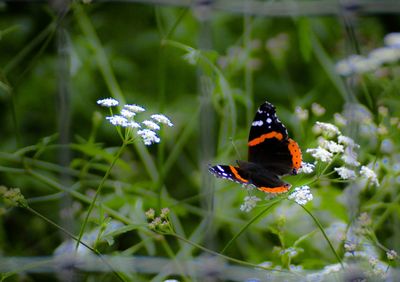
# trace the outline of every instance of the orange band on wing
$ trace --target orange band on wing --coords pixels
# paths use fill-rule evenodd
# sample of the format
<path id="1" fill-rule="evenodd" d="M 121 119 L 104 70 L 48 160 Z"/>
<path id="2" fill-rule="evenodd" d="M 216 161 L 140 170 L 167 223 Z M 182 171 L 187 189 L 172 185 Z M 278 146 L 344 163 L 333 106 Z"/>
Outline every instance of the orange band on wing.
<path id="1" fill-rule="evenodd" d="M 257 187 L 258 190 L 269 193 L 283 193 L 287 192 L 290 188 L 292 186 L 288 185 L 286 186 L 281 186 L 272 188 L 266 187 Z"/>
<path id="2" fill-rule="evenodd" d="M 294 140 L 289 138 L 289 143 L 288 147 L 291 155 L 292 156 L 293 166 L 296 170 L 300 169 L 302 161 L 302 155 L 301 150 L 298 144 Z"/>
<path id="3" fill-rule="evenodd" d="M 232 173 L 234 174 L 235 178 L 245 183 L 246 183 L 249 181 L 241 177 L 235 167 L 234 167 L 230 165 L 229 167 Z"/>
<path id="4" fill-rule="evenodd" d="M 249 147 L 250 146 L 254 146 L 259 144 L 263 142 L 264 140 L 274 138 L 278 138 L 276 139 L 281 140 L 283 139 L 283 135 L 281 133 L 274 131 L 261 135 L 260 137 L 255 138 L 248 142 Z"/>

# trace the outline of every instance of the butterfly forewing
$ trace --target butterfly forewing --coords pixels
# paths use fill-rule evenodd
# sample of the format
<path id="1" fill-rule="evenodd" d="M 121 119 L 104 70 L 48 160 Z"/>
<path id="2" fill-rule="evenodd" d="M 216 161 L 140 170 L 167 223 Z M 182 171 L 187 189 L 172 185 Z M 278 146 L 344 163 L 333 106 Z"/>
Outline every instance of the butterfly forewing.
<path id="1" fill-rule="evenodd" d="M 277 116 L 275 108 L 272 104 L 266 102 L 260 106 L 257 111 L 250 130 L 248 146 L 249 146 L 248 157 L 249 162 L 253 162 L 259 164 L 270 171 L 280 175 L 291 173 L 293 165 L 292 164 L 292 157 L 288 147 L 288 134 L 286 129 Z"/>

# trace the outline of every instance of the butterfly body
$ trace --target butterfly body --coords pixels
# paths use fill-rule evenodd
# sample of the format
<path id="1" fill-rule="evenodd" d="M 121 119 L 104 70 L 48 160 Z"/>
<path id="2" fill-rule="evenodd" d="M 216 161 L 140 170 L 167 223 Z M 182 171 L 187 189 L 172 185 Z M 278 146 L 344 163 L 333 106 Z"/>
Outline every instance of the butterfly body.
<path id="1" fill-rule="evenodd" d="M 275 108 L 270 102 L 266 102 L 258 108 L 250 130 L 248 144 L 248 161 L 237 161 L 237 166 L 225 165 L 210 166 L 209 171 L 218 177 L 228 179 L 243 184 L 252 184 L 260 190 L 269 193 L 282 193 L 288 191 L 291 185 L 281 180 L 280 176 L 288 174 L 296 174 L 301 165 L 302 159 L 301 150 L 297 143 L 292 139 L 288 137 L 288 133 L 285 127 L 277 117 Z"/>

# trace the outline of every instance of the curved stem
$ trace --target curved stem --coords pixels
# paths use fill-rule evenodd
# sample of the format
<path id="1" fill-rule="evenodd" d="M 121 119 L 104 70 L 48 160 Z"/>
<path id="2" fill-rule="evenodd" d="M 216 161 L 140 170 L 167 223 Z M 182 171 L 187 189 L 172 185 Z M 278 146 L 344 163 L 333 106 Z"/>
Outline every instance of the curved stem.
<path id="1" fill-rule="evenodd" d="M 303 206 L 305 205 L 300 205 L 311 217 L 314 221 L 320 230 L 327 242 L 331 250 L 340 264 L 343 270 L 344 268 L 344 266 L 342 261 L 340 257 L 337 253 L 331 242 L 325 232 L 324 229 L 319 221 L 308 209 Z"/>
<path id="2" fill-rule="evenodd" d="M 222 250 L 221 253 L 222 254 L 226 251 L 241 234 L 252 224 L 257 220 L 266 212 L 279 202 L 283 200 L 283 198 L 280 198 L 274 201 L 274 202 L 264 209 L 258 214 L 254 217 L 245 225 L 242 228 L 225 246 Z"/>
<path id="3" fill-rule="evenodd" d="M 126 147 L 127 143 L 123 142 L 119 150 L 112 161 L 112 162 L 101 181 L 97 189 L 93 199 L 91 202 L 84 221 L 82 226 L 80 230 L 75 250 L 77 250 L 81 241 L 83 235 L 90 215 L 92 211 L 95 206 L 95 204 L 104 184 L 111 172 L 111 171 L 115 164 L 125 147 Z"/>
<path id="4" fill-rule="evenodd" d="M 64 228 L 51 220 L 40 213 L 33 209 L 28 206 L 25 206 L 26 209 L 35 215 L 39 217 L 48 223 L 52 225 L 76 241 L 91 251 L 99 257 L 111 270 L 121 281 L 126 281 L 113 267 L 108 261 L 104 259 L 101 253 L 87 244 L 83 242 L 78 238 L 74 236 L 74 235 Z"/>

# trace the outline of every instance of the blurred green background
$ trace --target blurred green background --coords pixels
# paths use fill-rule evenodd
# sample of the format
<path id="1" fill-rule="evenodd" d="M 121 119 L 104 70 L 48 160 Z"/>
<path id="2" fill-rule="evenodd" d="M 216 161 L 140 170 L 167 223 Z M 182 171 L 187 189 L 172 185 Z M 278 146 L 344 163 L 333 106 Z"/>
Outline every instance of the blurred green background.
<path id="1" fill-rule="evenodd" d="M 127 230 L 115 227 L 116 234 L 98 236 L 95 246 L 101 253 L 162 257 L 190 259 L 204 253 L 197 246 L 169 237 L 165 239 L 170 249 L 164 247 L 148 229 L 144 212 L 150 208 L 170 207 L 174 230 L 184 238 L 219 252 L 257 212 L 243 213 L 239 208 L 246 192 L 237 184 L 215 179 L 207 171 L 208 164 L 229 163 L 246 158 L 249 126 L 259 104 L 267 100 L 273 103 L 291 135 L 302 147 L 305 161 L 313 160 L 305 152 L 306 148 L 315 146 L 317 137 L 311 131 L 316 120 L 329 122 L 350 103 L 358 103 L 373 115 L 372 121 L 378 125 L 384 120 L 378 113 L 379 106 L 387 106 L 391 116 L 396 117 L 400 111 L 398 66 L 394 63 L 380 73 L 344 78 L 335 73 L 335 63 L 352 54 L 364 54 L 383 45 L 383 36 L 400 29 L 400 17 L 395 14 L 398 4 L 393 4 L 394 14 L 374 12 L 367 2 L 360 1 L 358 6 L 338 6 L 333 15 L 316 1 L 315 10 L 303 6 L 307 1 L 297 1 L 298 11 L 285 1 L 274 3 L 289 15 L 261 16 L 270 6 L 248 6 L 248 12 L 231 12 L 239 2 L 202 1 L 179 5 L 127 2 L 93 1 L 89 3 L 54 1 L 42 2 L 7 1 L 0 3 L 0 165 L 0 185 L 19 188 L 31 207 L 77 236 L 92 197 L 121 143 L 116 130 L 103 119 L 108 112 L 96 104 L 97 99 L 113 97 L 124 103 L 133 103 L 146 107 L 145 118 L 152 113 L 163 113 L 173 121 L 174 127 L 161 130 L 161 143 L 147 147 L 140 143 L 127 147 L 111 172 L 98 200 L 119 215 L 102 208 L 95 208 L 86 231 L 106 228 L 111 218 L 131 227 Z M 319 269 L 337 261 L 311 220 L 298 206 L 286 201 L 273 208 L 271 212 L 246 230 L 227 251 L 226 255 L 256 264 L 269 261 L 287 268 L 291 263 L 309 269 Z M 335 224 L 344 224 L 344 234 L 358 213 L 367 210 L 378 224 L 374 230 L 384 245 L 391 249 L 400 247 L 398 222 L 397 181 L 376 199 L 376 191 L 364 190 L 356 203 L 336 200 L 345 196 L 347 183 L 320 183 L 315 185 L 313 212 L 327 228 Z M 25 209 L 3 208 L 0 218 L 0 257 L 47 256 L 69 238 L 61 231 Z M 384 163 L 384 157 L 389 158 L 390 168 L 382 168 L 381 180 L 398 177 L 398 171 L 392 171 L 398 146 L 398 128 L 392 125 L 387 136 L 396 147 L 389 153 L 381 152 L 381 137 L 372 145 L 370 139 L 359 135 L 358 124 L 342 129 L 361 145 L 360 158 L 366 162 Z M 304 123 L 296 117 L 296 107 L 309 108 L 317 102 L 327 110 L 321 118 L 311 114 Z M 279 250 L 285 250 L 304 234 L 308 234 L 301 244 L 301 254 L 288 262 Z M 12 275 L 9 281 L 37 281 L 57 278 L 51 274 Z M 128 281 L 166 280 L 167 275 L 125 274 Z M 96 278 L 96 274 L 87 273 L 78 278 L 85 281 Z M 342 256 L 343 250 L 338 239 L 335 247 Z M 299 185 L 306 181 L 306 177 L 292 181 Z M 113 281 L 114 275 L 103 276 L 104 281 Z M 394 203 L 390 207 L 379 203 Z"/>

